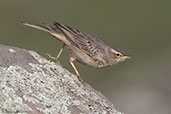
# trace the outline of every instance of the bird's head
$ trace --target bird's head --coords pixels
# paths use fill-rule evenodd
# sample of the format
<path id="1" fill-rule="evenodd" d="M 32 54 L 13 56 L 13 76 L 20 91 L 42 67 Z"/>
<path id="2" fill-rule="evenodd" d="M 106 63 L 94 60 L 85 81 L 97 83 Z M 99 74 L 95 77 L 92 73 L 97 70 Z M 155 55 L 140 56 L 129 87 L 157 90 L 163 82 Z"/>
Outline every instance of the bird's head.
<path id="1" fill-rule="evenodd" d="M 126 55 L 122 52 L 116 49 L 112 48 L 111 49 L 110 51 L 112 52 L 111 55 L 111 59 L 113 64 L 123 61 L 126 59 L 130 59 L 131 57 Z"/>

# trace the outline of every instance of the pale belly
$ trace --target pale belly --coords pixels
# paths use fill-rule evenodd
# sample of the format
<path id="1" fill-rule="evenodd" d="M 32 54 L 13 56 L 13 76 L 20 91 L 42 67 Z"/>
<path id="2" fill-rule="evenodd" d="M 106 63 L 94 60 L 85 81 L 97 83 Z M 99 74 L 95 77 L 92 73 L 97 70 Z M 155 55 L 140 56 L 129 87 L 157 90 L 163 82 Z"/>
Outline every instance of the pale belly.
<path id="1" fill-rule="evenodd" d="M 75 58 L 78 62 L 85 64 L 89 66 L 96 67 L 100 67 L 98 68 L 103 67 L 104 67 L 103 63 L 100 61 L 89 56 L 85 53 L 79 49 L 75 47 L 70 47 L 72 48 L 69 48 L 71 56 Z"/>

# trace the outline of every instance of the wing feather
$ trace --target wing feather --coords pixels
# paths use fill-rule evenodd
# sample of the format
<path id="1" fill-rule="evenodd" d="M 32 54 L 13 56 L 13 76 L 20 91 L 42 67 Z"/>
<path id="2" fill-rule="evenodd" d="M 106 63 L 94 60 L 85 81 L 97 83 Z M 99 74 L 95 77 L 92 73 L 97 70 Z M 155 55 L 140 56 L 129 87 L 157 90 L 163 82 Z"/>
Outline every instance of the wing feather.
<path id="1" fill-rule="evenodd" d="M 66 35 L 68 39 L 69 40 L 76 46 L 83 51 L 88 55 L 94 58 L 96 56 L 97 56 L 99 48 L 100 47 L 99 44 L 97 44 L 99 43 L 103 43 L 105 42 L 92 35 L 85 33 L 82 32 L 76 29 L 71 28 L 69 27 L 56 22 L 53 24 L 63 30 L 64 34 L 66 34 Z M 99 42 L 97 43 L 97 42 L 97 41 Z"/>

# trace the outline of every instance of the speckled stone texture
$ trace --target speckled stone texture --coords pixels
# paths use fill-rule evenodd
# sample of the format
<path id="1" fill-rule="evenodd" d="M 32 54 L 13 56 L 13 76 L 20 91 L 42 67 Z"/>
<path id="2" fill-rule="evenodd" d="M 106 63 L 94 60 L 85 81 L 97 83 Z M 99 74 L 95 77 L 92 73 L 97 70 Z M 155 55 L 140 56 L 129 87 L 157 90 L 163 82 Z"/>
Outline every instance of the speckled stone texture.
<path id="1" fill-rule="evenodd" d="M 76 76 L 61 66 L 42 57 L 35 52 L 8 46 L 0 45 L 0 113 L 22 113 L 29 114 L 123 114 L 116 110 L 111 102 L 99 92 L 94 89 L 86 83 L 82 83 L 78 80 Z"/>

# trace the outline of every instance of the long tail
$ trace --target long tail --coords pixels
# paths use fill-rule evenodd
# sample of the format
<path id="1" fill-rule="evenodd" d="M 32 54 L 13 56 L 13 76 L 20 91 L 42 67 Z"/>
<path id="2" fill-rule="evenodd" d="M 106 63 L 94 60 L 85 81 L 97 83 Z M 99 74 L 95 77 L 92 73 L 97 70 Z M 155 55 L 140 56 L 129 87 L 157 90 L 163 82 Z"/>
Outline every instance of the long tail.
<path id="1" fill-rule="evenodd" d="M 22 24 L 27 26 L 31 27 L 45 31 L 50 33 L 51 32 L 53 31 L 52 27 L 51 27 L 47 25 L 42 25 L 34 24 L 26 22 L 22 22 Z"/>
<path id="2" fill-rule="evenodd" d="M 34 24 L 26 22 L 22 22 L 22 24 L 27 26 L 32 27 L 37 29 L 42 30 L 49 33 L 57 39 L 61 41 L 67 45 L 71 44 L 70 43 L 66 38 L 62 31 L 58 28 L 56 26 L 55 28 L 51 26 L 43 24 L 43 25 Z"/>

